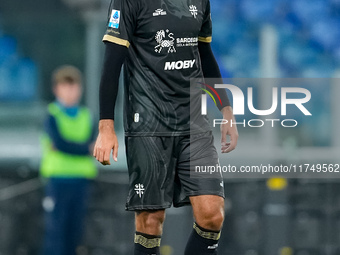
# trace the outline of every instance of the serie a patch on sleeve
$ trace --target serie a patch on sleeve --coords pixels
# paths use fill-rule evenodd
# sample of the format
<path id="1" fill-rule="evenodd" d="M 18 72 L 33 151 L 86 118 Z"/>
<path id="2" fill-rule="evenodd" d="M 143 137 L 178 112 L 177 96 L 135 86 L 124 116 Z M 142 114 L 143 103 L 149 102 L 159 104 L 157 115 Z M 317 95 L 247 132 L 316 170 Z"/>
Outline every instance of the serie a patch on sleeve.
<path id="1" fill-rule="evenodd" d="M 119 28 L 120 18 L 120 11 L 118 10 L 113 9 L 111 13 L 111 15 L 109 23 L 109 27 L 118 29 Z"/>

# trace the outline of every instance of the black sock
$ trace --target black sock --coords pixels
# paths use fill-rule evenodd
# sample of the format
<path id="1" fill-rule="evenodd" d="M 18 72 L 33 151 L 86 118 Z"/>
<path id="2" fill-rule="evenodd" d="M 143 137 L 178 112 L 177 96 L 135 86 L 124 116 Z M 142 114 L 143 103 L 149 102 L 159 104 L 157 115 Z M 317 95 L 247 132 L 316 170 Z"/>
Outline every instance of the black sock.
<path id="1" fill-rule="evenodd" d="M 205 229 L 201 227 L 196 223 L 194 223 L 194 228 L 192 233 L 188 241 L 185 251 L 185 255 L 216 255 L 217 251 L 218 241 L 220 237 L 220 231 L 214 231 Z"/>
<path id="2" fill-rule="evenodd" d="M 136 232 L 134 242 L 135 242 L 134 251 L 134 255 L 160 255 L 160 246 L 161 236 L 157 236 L 145 234 L 144 233 Z"/>

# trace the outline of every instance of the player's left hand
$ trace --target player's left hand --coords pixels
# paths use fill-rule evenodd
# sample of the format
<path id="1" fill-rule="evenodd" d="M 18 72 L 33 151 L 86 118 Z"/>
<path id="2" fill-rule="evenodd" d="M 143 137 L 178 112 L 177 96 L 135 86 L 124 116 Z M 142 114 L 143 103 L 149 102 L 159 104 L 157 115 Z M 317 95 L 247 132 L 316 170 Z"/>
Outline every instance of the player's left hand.
<path id="1" fill-rule="evenodd" d="M 226 106 L 228 107 L 224 107 L 221 111 L 223 115 L 223 119 L 227 120 L 229 122 L 226 124 L 221 124 L 221 152 L 224 153 L 228 153 L 235 149 L 237 145 L 238 137 L 238 132 L 236 124 L 232 125 L 231 124 L 231 120 L 232 120 L 234 124 L 236 122 L 233 113 L 231 106 Z M 228 142 L 227 138 L 229 135 L 229 142 Z"/>

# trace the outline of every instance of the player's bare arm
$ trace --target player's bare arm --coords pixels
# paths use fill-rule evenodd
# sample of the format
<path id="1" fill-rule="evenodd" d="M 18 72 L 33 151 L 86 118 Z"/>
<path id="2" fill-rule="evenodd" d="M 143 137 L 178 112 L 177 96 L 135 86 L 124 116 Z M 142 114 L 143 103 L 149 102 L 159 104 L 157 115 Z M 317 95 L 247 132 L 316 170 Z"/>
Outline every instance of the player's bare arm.
<path id="1" fill-rule="evenodd" d="M 95 145 L 93 155 L 101 164 L 106 165 L 110 165 L 110 160 L 111 150 L 114 161 L 117 161 L 118 151 L 118 142 L 116 134 L 114 128 L 114 121 L 110 119 L 103 119 L 99 121 L 99 132 Z"/>
<path id="2" fill-rule="evenodd" d="M 235 149 L 237 145 L 238 137 L 238 133 L 237 126 L 235 125 L 223 124 L 225 125 L 221 125 L 221 149 L 222 153 L 228 153 Z M 236 122 L 233 113 L 232 107 L 231 106 L 227 106 L 221 109 L 221 110 L 223 117 L 223 119 L 228 120 L 228 123 L 231 123 L 231 120 L 234 124 Z"/>

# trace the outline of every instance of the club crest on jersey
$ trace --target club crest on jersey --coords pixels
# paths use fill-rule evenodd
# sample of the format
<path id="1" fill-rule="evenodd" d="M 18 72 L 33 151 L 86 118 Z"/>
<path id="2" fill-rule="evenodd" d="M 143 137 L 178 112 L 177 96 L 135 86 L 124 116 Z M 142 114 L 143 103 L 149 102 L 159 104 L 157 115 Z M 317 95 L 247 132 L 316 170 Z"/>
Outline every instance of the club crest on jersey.
<path id="1" fill-rule="evenodd" d="M 161 53 L 163 49 L 168 49 L 168 53 L 172 53 L 176 52 L 175 45 L 175 40 L 173 32 L 172 34 L 168 29 L 166 30 L 161 30 L 156 33 L 155 39 L 158 44 L 159 45 L 155 46 L 155 52 L 160 53 Z"/>
<path id="2" fill-rule="evenodd" d="M 111 13 L 111 15 L 109 23 L 109 27 L 118 29 L 119 28 L 120 18 L 120 11 L 118 10 L 113 9 Z"/>
<path id="3" fill-rule="evenodd" d="M 193 5 L 190 5 L 189 8 L 189 10 L 193 17 L 196 18 L 198 13 L 197 7 Z"/>
<path id="4" fill-rule="evenodd" d="M 153 14 L 154 18 L 156 16 L 165 16 L 167 14 L 166 11 L 165 11 L 162 9 L 156 9 L 154 13 Z"/>

